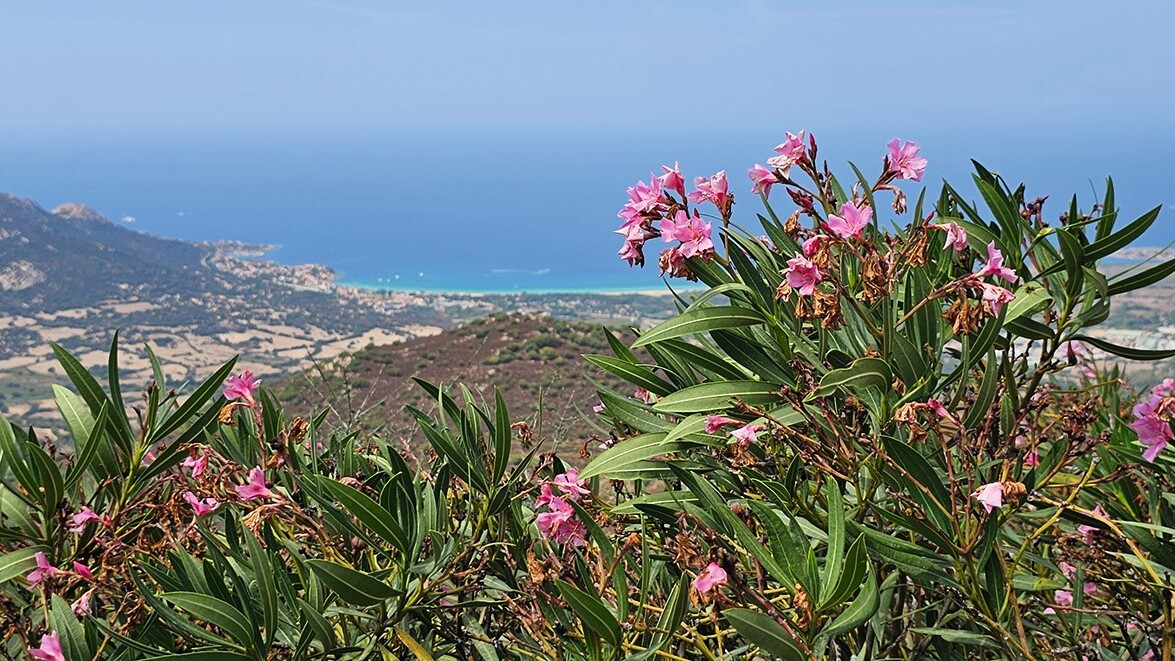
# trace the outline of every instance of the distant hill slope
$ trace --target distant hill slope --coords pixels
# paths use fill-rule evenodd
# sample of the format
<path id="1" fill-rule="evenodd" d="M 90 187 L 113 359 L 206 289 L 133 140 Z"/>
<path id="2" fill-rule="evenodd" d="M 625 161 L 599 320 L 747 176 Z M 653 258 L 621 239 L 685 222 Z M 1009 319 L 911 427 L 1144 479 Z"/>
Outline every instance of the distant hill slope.
<path id="1" fill-rule="evenodd" d="M 435 401 L 411 380 L 415 376 L 430 382 L 449 385 L 461 382 L 491 403 L 495 386 L 501 390 L 515 420 L 527 420 L 542 436 L 553 440 L 564 456 L 573 457 L 595 433 L 586 420 L 599 400 L 587 376 L 620 387 L 581 358 L 583 353 L 610 353 L 601 325 L 565 322 L 542 315 L 500 314 L 477 320 L 435 336 L 416 338 L 399 344 L 371 347 L 324 363 L 272 385 L 289 413 L 314 414 L 328 403 L 332 410 L 328 420 L 335 425 L 381 430 L 386 437 L 407 439 L 417 446 L 422 439 L 414 438 L 415 427 L 403 409 L 408 403 L 429 412 L 435 408 Z M 595 451 L 598 443 L 588 443 L 588 450 Z"/>
<path id="2" fill-rule="evenodd" d="M 179 288 L 205 289 L 213 278 L 213 270 L 203 263 L 211 250 L 192 243 L 155 237 L 119 226 L 88 207 L 70 204 L 49 212 L 32 201 L 0 193 L 0 305 L 3 309 L 22 308 L 51 311 L 85 305 L 99 300 L 152 290 L 173 291 Z"/>

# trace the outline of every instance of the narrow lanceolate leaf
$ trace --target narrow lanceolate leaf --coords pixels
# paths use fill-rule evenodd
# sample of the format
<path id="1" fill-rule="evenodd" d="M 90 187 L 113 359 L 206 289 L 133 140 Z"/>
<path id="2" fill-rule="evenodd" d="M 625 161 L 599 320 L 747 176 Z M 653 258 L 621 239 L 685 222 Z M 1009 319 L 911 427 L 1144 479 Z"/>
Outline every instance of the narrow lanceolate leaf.
<path id="1" fill-rule="evenodd" d="M 1007 306 L 1004 322 L 1012 321 L 1020 317 L 1034 313 L 1042 309 L 1052 300 L 1052 296 L 1038 283 L 1027 283 L 1015 291 L 1015 297 Z"/>
<path id="2" fill-rule="evenodd" d="M 162 599 L 185 611 L 195 618 L 216 626 L 245 647 L 253 647 L 254 637 L 246 623 L 247 621 L 243 613 L 230 604 L 209 595 L 189 592 L 173 592 L 160 595 Z"/>
<path id="3" fill-rule="evenodd" d="M 819 387 L 805 399 L 810 400 L 830 395 L 840 388 L 845 388 L 855 391 L 868 387 L 872 387 L 883 391 L 889 388 L 892 378 L 890 369 L 886 361 L 876 358 L 862 358 L 855 361 L 848 367 L 829 371 L 822 377 Z"/>
<path id="4" fill-rule="evenodd" d="M 672 413 L 696 413 L 732 409 L 736 400 L 754 406 L 780 402 L 779 392 L 781 385 L 754 381 L 724 381 L 705 383 L 683 389 L 666 396 L 654 405 L 655 410 Z"/>
<path id="5" fill-rule="evenodd" d="M 327 490 L 356 518 L 387 542 L 403 552 L 407 552 L 409 541 L 406 533 L 390 512 L 386 510 L 369 497 L 355 489 L 327 478 L 322 478 L 317 482 Z"/>
<path id="6" fill-rule="evenodd" d="M 565 581 L 557 580 L 556 586 L 560 594 L 568 603 L 573 611 L 584 624 L 585 628 L 597 634 L 604 640 L 615 647 L 620 645 L 621 637 L 620 626 L 614 615 L 600 599 L 592 596 Z"/>
<path id="7" fill-rule="evenodd" d="M 664 395 L 674 391 L 674 386 L 655 374 L 652 369 L 626 360 L 597 354 L 584 354 L 584 359 L 603 370 L 631 384 L 638 386 L 658 395 Z"/>
<path id="8" fill-rule="evenodd" d="M 0 555 L 0 583 L 26 575 L 35 569 L 36 565 L 35 554 L 39 552 L 48 552 L 47 546 L 34 546 L 20 549 Z"/>
<path id="9" fill-rule="evenodd" d="M 878 585 L 875 577 L 871 571 L 867 576 L 865 585 L 856 599 L 821 632 L 821 636 L 831 639 L 841 634 L 851 631 L 865 622 L 876 613 L 880 605 L 880 599 Z"/>
<path id="10" fill-rule="evenodd" d="M 396 591 L 386 583 L 365 573 L 325 560 L 307 560 L 306 563 L 320 580 L 336 593 L 347 604 L 359 606 L 374 606 L 396 595 Z"/>
<path id="11" fill-rule="evenodd" d="M 766 319 L 754 309 L 730 306 L 701 308 L 687 311 L 654 327 L 639 337 L 633 345 L 633 348 L 669 339 L 702 333 L 718 329 L 733 328 L 765 323 Z"/>
<path id="12" fill-rule="evenodd" d="M 802 661 L 807 658 L 795 641 L 779 623 L 764 613 L 738 608 L 726 610 L 724 613 L 727 619 L 743 638 L 755 645 L 772 657 L 792 661 Z"/>
<path id="13" fill-rule="evenodd" d="M 53 630 L 57 632 L 66 659 L 91 659 L 92 655 L 81 624 L 71 608 L 70 604 L 57 594 L 51 594 L 49 618 Z"/>
<path id="14" fill-rule="evenodd" d="M 208 650 L 206 651 L 200 651 L 147 657 L 147 661 L 248 661 L 253 658 L 235 652 Z"/>
<path id="15" fill-rule="evenodd" d="M 695 445 L 689 442 L 677 441 L 665 442 L 666 435 L 662 433 L 650 433 L 639 435 L 619 443 L 599 454 L 578 475 L 584 479 L 617 471 L 654 456 L 670 454 Z"/>
<path id="16" fill-rule="evenodd" d="M 1158 282 L 1175 273 L 1175 258 L 1145 271 L 1122 278 L 1112 280 L 1109 285 L 1108 295 L 1113 296 L 1142 288 Z"/>
<path id="17" fill-rule="evenodd" d="M 1121 346 L 1105 340 L 1084 335 L 1076 335 L 1072 339 L 1086 343 L 1111 354 L 1133 360 L 1157 360 L 1175 357 L 1175 349 L 1157 350 L 1147 350 Z"/>

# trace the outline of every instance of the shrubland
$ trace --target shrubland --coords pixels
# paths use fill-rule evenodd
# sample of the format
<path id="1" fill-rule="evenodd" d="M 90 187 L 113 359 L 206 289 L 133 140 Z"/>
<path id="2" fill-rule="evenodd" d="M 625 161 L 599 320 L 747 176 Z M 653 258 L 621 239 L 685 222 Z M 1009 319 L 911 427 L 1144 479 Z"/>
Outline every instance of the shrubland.
<path id="1" fill-rule="evenodd" d="M 627 387 L 599 387 L 593 424 L 608 432 L 584 457 L 559 457 L 499 396 L 484 401 L 465 388 L 420 382 L 435 412 L 408 407 L 429 447 L 424 453 L 380 435 L 327 434 L 314 411 L 290 412 L 231 362 L 194 387 L 172 390 L 160 369 L 138 399 L 124 399 L 116 339 L 101 381 L 63 349 L 56 352 L 70 383 L 54 390 L 75 449 L 67 453 L 41 441 L 36 432 L 0 424 L 0 606 L 7 656 L 46 659 L 283 659 L 450 658 L 833 659 L 998 658 L 1172 659 L 1175 632 L 1175 518 L 1170 450 L 1175 380 L 1135 394 L 1105 355 L 1145 361 L 1175 355 L 1114 345 L 1092 334 L 1117 296 L 1161 280 L 1175 270 L 1175 260 L 1106 277 L 1098 261 L 1131 243 L 1156 221 L 1158 209 L 1131 220 L 1120 217 L 1111 181 L 1095 204 L 1069 201 L 1058 219 L 1046 217 L 1044 201 L 976 163 L 973 200 L 948 183 L 935 194 L 904 188 L 921 181 L 927 165 L 913 143 L 892 142 L 872 180 L 850 163 L 851 176 L 838 179 L 818 156 L 817 142 L 799 133 L 748 174 L 764 210 L 737 223 L 726 173 L 696 179 L 690 191 L 677 165 L 633 187 L 621 215 L 622 259 L 643 265 L 646 246 L 661 242 L 661 273 L 707 285 L 671 318 L 627 341 L 605 331 L 607 350 L 584 359 Z"/>

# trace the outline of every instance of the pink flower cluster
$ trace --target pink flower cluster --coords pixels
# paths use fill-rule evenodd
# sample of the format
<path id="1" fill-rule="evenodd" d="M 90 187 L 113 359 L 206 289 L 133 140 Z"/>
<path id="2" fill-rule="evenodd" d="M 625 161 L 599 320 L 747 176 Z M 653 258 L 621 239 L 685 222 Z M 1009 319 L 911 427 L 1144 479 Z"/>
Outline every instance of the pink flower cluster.
<path id="1" fill-rule="evenodd" d="M 698 177 L 695 181 L 695 191 L 686 194 L 685 180 L 676 162 L 673 167 L 661 166 L 664 172 L 661 176 L 650 175 L 650 183 L 640 181 L 628 190 L 629 200 L 617 215 L 623 220 L 617 232 L 625 239 L 618 255 L 632 266 L 643 266 L 645 261 L 643 249 L 646 242 L 659 236 L 667 243 L 678 243 L 662 252 L 663 273 L 680 273 L 686 259 L 697 257 L 707 259 L 713 254 L 714 246 L 711 237 L 711 224 L 703 221 L 697 209 L 690 211 L 689 204 L 713 203 L 724 217 L 728 217 L 733 200 L 724 170 L 709 178 Z"/>
<path id="2" fill-rule="evenodd" d="M 979 279 L 989 276 L 1004 280 L 1012 284 L 1017 283 L 1018 277 L 1014 270 L 1004 266 L 1004 257 L 993 241 L 987 245 L 987 259 L 981 269 L 973 275 L 972 284 L 981 290 L 982 301 L 993 316 L 999 315 L 1004 305 L 1014 299 L 1014 294 L 1009 290 L 997 285 L 985 282 Z"/>
<path id="3" fill-rule="evenodd" d="M 1175 401 L 1172 396 L 1175 391 L 1175 379 L 1166 379 L 1153 389 L 1147 401 L 1138 403 L 1133 409 L 1135 419 L 1130 426 L 1137 434 L 1140 441 L 1146 448 L 1142 456 L 1148 462 L 1153 462 L 1160 452 L 1175 438 L 1171 426 L 1171 411 Z"/>
<path id="4" fill-rule="evenodd" d="M 251 371 L 247 370 L 238 375 L 230 376 L 224 383 L 224 393 L 225 398 L 231 401 L 239 400 L 244 402 L 251 406 L 254 402 L 254 393 L 261 382 L 260 379 L 256 379 Z"/>
<path id="5" fill-rule="evenodd" d="M 580 480 L 576 469 L 570 469 L 551 480 L 540 484 L 540 494 L 535 503 L 535 509 L 546 508 L 544 512 L 538 514 L 536 523 L 541 533 L 559 543 L 570 543 L 576 546 L 584 545 L 586 537 L 586 529 L 583 523 L 575 517 L 575 512 L 569 501 L 578 501 L 581 496 L 591 495 L 586 486 L 586 480 Z"/>

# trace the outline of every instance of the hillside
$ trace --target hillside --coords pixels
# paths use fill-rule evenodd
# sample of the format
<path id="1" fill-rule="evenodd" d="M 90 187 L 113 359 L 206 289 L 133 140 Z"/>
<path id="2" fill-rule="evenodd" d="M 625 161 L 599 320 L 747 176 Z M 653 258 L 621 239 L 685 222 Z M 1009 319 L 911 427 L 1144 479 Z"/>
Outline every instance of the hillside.
<path id="1" fill-rule="evenodd" d="M 537 436 L 554 439 L 565 456 L 574 456 L 594 434 L 587 420 L 598 400 L 588 378 L 604 378 L 580 357 L 585 353 L 609 353 L 602 327 L 593 324 L 568 322 L 537 314 L 499 314 L 471 322 L 438 335 L 413 339 L 396 345 L 374 346 L 318 365 L 302 373 L 271 384 L 288 411 L 317 413 L 326 401 L 332 406 L 328 421 L 335 427 L 361 426 L 378 430 L 387 437 L 411 439 L 418 432 L 402 408 L 410 404 L 429 412 L 436 404 L 413 380 L 413 376 L 441 385 L 461 382 L 492 403 L 493 387 L 498 386 L 516 419 L 525 419 L 535 428 Z"/>

